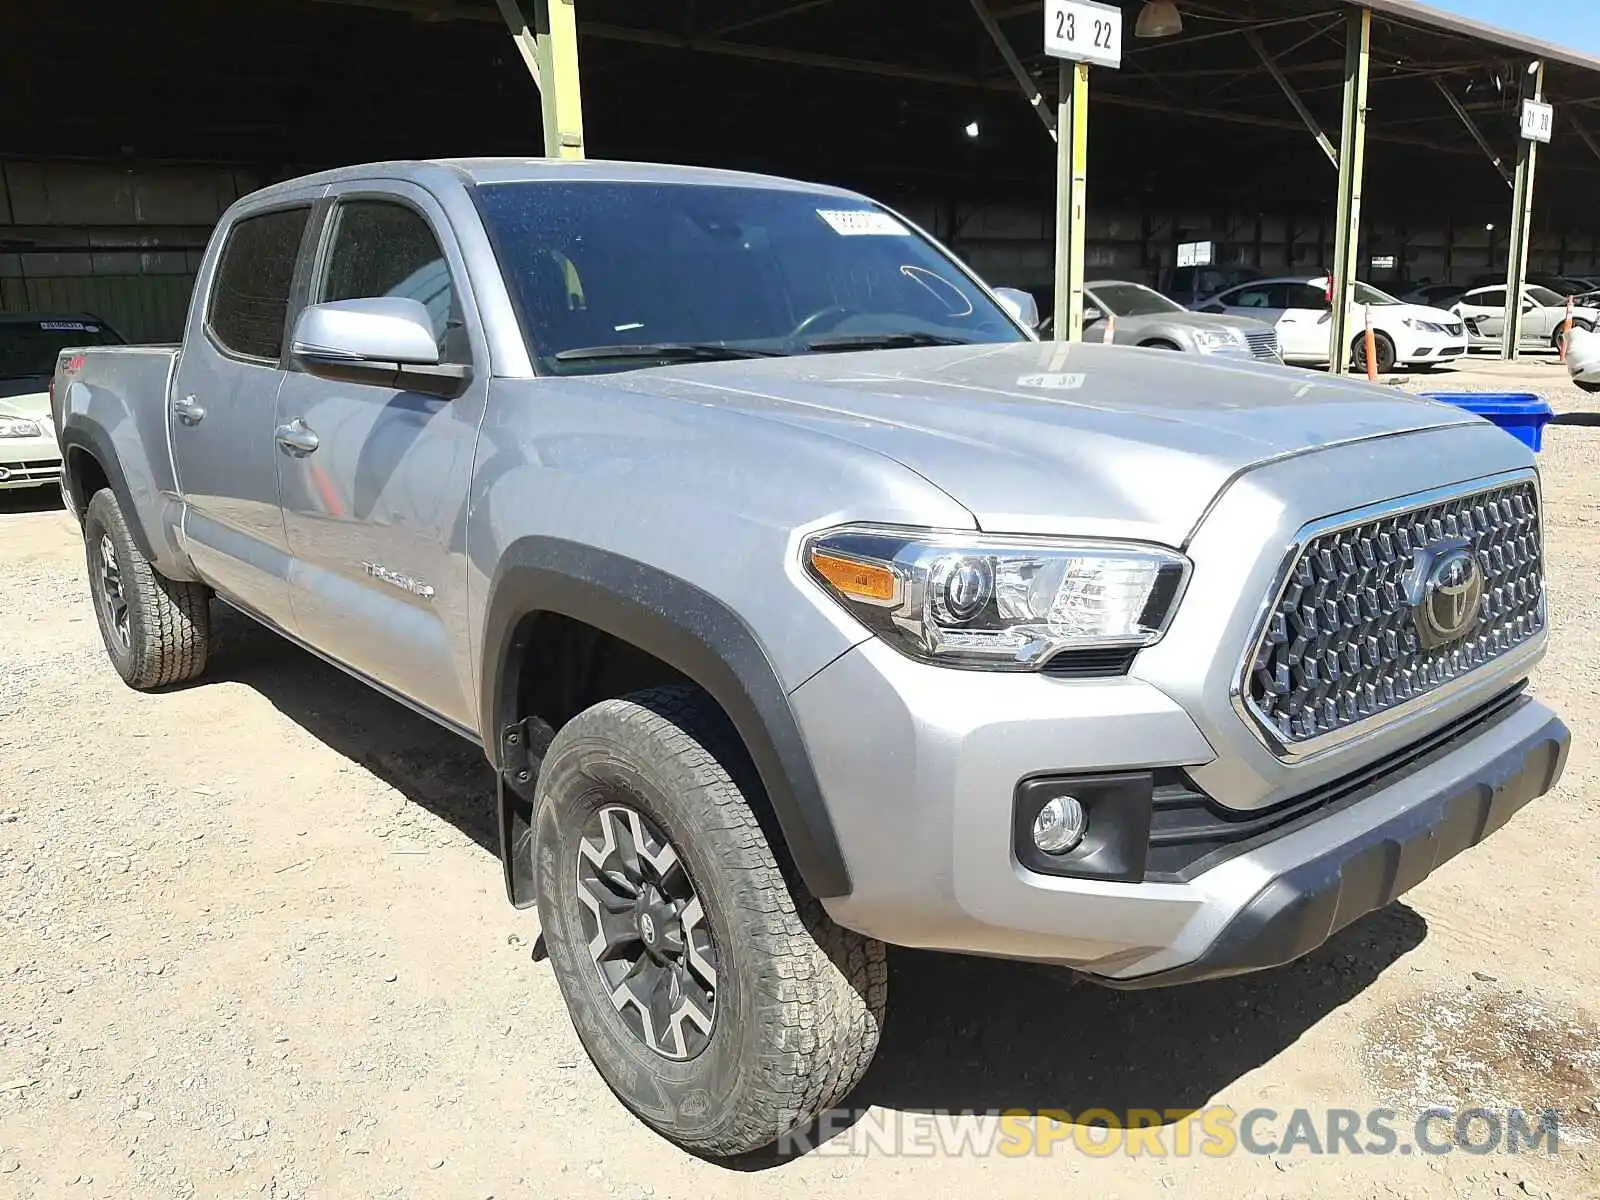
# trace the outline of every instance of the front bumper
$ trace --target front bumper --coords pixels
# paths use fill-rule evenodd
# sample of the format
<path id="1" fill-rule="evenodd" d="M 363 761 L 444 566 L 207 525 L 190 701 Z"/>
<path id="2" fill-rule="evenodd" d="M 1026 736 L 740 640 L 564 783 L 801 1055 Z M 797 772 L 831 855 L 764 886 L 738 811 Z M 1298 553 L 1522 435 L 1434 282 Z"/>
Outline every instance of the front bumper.
<path id="1" fill-rule="evenodd" d="M 1041 675 L 987 675 L 915 664 L 874 640 L 856 647 L 796 690 L 792 698 L 855 884 L 852 894 L 824 902 L 836 922 L 894 944 L 1049 962 L 1074 968 L 1113 986 L 1157 986 L 1253 970 L 1294 960 L 1361 915 L 1387 903 L 1554 785 L 1564 764 L 1569 734 L 1554 714 L 1529 697 L 1516 697 L 1420 756 L 1244 844 L 1198 860 L 1193 869 L 1134 882 L 1041 874 L 1022 865 L 1013 845 L 1012 805 L 1019 781 L 1041 775 L 1095 775 L 1203 765 L 1213 750 L 1185 712 L 1155 686 L 1137 679 L 1063 680 Z"/>
<path id="2" fill-rule="evenodd" d="M 1284 965 L 1313 951 L 1337 931 L 1398 898 L 1446 862 L 1504 825 L 1516 811 L 1554 787 L 1564 767 L 1571 736 L 1562 721 L 1525 696 L 1514 703 L 1517 709 L 1526 708 L 1520 730 L 1496 755 L 1452 781 L 1450 770 L 1414 790 L 1421 799 L 1311 859 L 1295 863 L 1270 878 L 1250 901 L 1236 911 L 1200 956 L 1185 965 L 1150 974 L 1100 980 L 1116 988 L 1150 988 L 1223 977 Z M 1368 790 L 1373 798 L 1402 785 L 1385 779 Z"/>
<path id="3" fill-rule="evenodd" d="M 0 490 L 50 485 L 58 482 L 61 474 L 61 454 L 54 437 L 47 433 L 41 437 L 0 439 Z"/>
<path id="4" fill-rule="evenodd" d="M 1426 364 L 1444 362 L 1465 356 L 1468 350 L 1469 335 L 1467 331 L 1454 335 L 1444 332 L 1405 329 L 1390 332 L 1396 347 L 1396 361 L 1400 364 Z"/>

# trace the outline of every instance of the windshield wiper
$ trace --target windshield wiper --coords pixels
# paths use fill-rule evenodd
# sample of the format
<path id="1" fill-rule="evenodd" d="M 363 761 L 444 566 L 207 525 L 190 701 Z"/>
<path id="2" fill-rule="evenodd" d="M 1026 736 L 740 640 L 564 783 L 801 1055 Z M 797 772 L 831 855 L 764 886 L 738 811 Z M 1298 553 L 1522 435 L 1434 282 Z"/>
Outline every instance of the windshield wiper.
<path id="1" fill-rule="evenodd" d="M 576 361 L 620 358 L 663 359 L 689 361 L 703 361 L 749 359 L 784 356 L 786 351 L 731 346 L 715 343 L 664 342 L 658 343 L 602 345 L 569 349 L 557 352 L 553 357 L 558 361 Z"/>
<path id="2" fill-rule="evenodd" d="M 967 339 L 919 332 L 898 332 L 879 334 L 845 335 L 820 338 L 804 342 L 806 352 L 842 352 L 858 350 L 888 349 L 936 346 L 969 345 L 973 343 Z"/>

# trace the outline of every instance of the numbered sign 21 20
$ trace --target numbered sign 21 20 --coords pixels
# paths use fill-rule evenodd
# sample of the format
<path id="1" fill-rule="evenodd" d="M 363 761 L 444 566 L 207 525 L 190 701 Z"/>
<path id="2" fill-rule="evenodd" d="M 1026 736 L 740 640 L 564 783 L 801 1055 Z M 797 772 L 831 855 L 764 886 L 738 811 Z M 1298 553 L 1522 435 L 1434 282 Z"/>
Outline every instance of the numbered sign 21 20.
<path id="1" fill-rule="evenodd" d="M 1045 0 L 1045 50 L 1050 56 L 1114 68 L 1120 67 L 1123 25 L 1121 8 L 1088 0 Z"/>

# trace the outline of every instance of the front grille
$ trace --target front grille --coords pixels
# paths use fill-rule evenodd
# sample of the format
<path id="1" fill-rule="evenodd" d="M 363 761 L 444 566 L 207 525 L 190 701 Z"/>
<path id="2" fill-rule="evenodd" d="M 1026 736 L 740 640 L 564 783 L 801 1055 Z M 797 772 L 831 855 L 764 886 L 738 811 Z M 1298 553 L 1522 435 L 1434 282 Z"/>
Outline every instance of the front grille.
<path id="1" fill-rule="evenodd" d="M 1287 748 L 1347 728 L 1429 692 L 1530 640 L 1544 625 L 1541 525 L 1534 482 L 1520 481 L 1318 533 L 1301 549 L 1258 640 L 1243 689 L 1251 715 Z M 1405 587 L 1405 576 L 1430 552 L 1460 547 L 1476 557 L 1483 576 L 1483 597 L 1476 622 L 1454 640 L 1430 647 L 1422 635 Z"/>
<path id="2" fill-rule="evenodd" d="M 1263 330 L 1261 331 L 1247 331 L 1245 335 L 1248 346 L 1253 357 L 1266 361 L 1279 361 L 1279 345 L 1276 330 Z"/>
<path id="3" fill-rule="evenodd" d="M 12 483 L 25 482 L 48 483 L 60 477 L 62 464 L 59 460 L 53 460 L 0 463 L 0 483 L 8 482 Z"/>

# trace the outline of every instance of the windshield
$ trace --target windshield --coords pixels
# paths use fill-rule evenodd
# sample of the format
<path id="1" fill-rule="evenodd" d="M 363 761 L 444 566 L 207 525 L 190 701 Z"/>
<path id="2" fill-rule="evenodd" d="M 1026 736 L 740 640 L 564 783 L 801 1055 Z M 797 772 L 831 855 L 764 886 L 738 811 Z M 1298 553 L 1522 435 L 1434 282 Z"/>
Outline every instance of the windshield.
<path id="1" fill-rule="evenodd" d="M 475 193 L 519 308 L 530 350 L 546 373 L 615 371 L 664 362 L 649 349 L 678 351 L 677 358 L 751 356 L 870 346 L 1023 341 L 1026 334 L 955 263 L 885 210 L 853 198 L 769 188 L 675 184 L 530 182 L 481 186 Z"/>
<path id="2" fill-rule="evenodd" d="M 0 321 L 0 378 L 48 377 L 54 374 L 60 350 L 71 347 L 119 344 L 121 339 L 106 326 L 94 321 L 42 318 L 38 320 Z"/>
<path id="3" fill-rule="evenodd" d="M 1541 307 L 1561 307 L 1565 305 L 1566 298 L 1549 289 L 1539 285 L 1528 285 L 1525 294 Z"/>
<path id="4" fill-rule="evenodd" d="M 1145 286 L 1131 283 L 1103 283 L 1093 285 L 1090 295 L 1094 304 L 1109 314 L 1120 317 L 1139 317 L 1186 311 L 1183 307 Z"/>
<path id="5" fill-rule="evenodd" d="M 1356 304 L 1379 306 L 1402 304 L 1400 300 L 1367 284 L 1357 281 L 1355 285 L 1355 300 Z"/>

